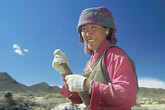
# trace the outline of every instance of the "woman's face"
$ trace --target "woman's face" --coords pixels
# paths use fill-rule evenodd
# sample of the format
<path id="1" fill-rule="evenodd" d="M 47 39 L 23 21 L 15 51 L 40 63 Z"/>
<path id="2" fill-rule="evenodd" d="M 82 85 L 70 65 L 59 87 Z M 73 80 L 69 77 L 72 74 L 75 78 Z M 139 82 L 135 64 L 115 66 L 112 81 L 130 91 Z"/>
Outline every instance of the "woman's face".
<path id="1" fill-rule="evenodd" d="M 106 31 L 109 31 L 109 28 L 105 28 L 102 26 L 98 25 L 86 24 L 88 25 L 82 26 L 82 29 L 81 34 L 83 38 L 89 49 L 94 51 L 95 52 L 99 47 L 106 39 Z"/>

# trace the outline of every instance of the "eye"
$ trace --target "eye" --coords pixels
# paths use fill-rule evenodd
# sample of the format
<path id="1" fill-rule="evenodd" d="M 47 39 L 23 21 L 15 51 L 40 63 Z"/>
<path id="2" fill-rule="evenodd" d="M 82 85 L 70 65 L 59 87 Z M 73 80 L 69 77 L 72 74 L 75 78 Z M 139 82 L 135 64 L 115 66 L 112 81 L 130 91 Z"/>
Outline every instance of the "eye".
<path id="1" fill-rule="evenodd" d="M 94 25 L 93 26 L 92 24 L 92 29 L 94 29 L 98 27 Z"/>
<path id="2" fill-rule="evenodd" d="M 83 28 L 82 26 L 82 31 L 86 30 L 86 29 L 85 25 Z"/>

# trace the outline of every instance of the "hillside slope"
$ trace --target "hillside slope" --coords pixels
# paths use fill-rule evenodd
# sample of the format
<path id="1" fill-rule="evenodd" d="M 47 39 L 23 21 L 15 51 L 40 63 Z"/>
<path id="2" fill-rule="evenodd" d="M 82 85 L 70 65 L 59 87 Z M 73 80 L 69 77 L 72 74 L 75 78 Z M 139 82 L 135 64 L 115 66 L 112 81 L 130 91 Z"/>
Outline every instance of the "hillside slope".
<path id="1" fill-rule="evenodd" d="M 30 87 L 20 83 L 13 79 L 8 73 L 4 72 L 5 73 L 0 73 L 0 91 L 10 91 L 17 92 L 21 92 L 25 93 L 26 92 L 41 93 L 60 93 L 61 88 L 60 88 L 56 86 L 50 86 L 46 83 L 44 82 L 34 85 L 30 86 Z"/>

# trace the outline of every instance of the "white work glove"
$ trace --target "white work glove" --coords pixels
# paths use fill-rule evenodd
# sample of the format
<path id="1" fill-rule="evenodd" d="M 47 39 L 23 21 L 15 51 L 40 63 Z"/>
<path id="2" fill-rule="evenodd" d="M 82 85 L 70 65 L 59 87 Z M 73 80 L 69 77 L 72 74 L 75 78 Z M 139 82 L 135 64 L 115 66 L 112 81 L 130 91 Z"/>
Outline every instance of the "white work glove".
<path id="1" fill-rule="evenodd" d="M 54 56 L 55 54 L 54 59 L 52 63 L 53 68 L 55 68 L 57 72 L 58 70 L 60 73 L 61 74 L 65 74 L 66 72 L 62 65 L 60 64 L 65 63 L 68 65 L 69 65 L 68 62 L 68 60 L 66 56 L 63 52 L 60 51 L 60 49 L 56 49 L 54 52 Z"/>
<path id="2" fill-rule="evenodd" d="M 73 92 L 80 92 L 84 91 L 85 87 L 84 83 L 87 78 L 83 76 L 79 75 L 67 75 L 65 78 L 65 79 L 70 91 Z"/>

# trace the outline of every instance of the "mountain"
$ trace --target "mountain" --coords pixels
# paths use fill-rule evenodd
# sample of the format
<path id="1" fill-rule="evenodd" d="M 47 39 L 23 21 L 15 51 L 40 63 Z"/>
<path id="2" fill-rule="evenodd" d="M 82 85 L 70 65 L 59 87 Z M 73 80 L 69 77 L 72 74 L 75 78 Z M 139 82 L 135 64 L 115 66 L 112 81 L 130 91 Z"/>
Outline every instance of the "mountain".
<path id="1" fill-rule="evenodd" d="M 61 90 L 59 87 L 55 86 L 50 86 L 46 83 L 44 82 L 31 86 L 30 87 L 20 83 L 15 80 L 9 75 L 7 74 L 9 73 L 3 72 L 5 73 L 0 73 L 0 91 L 6 91 L 21 92 L 26 92 L 41 93 L 60 93 L 60 89 Z"/>
<path id="2" fill-rule="evenodd" d="M 49 86 L 47 83 L 43 82 L 38 84 L 37 84 L 29 87 L 30 90 L 34 92 L 39 92 L 43 91 L 41 92 L 52 93 L 60 93 L 60 89 L 61 90 L 59 87 L 55 86 Z"/>
<path id="3" fill-rule="evenodd" d="M 165 89 L 160 89 L 150 88 L 140 87 L 138 93 L 138 98 L 145 98 L 158 99 L 165 99 Z"/>
<path id="4" fill-rule="evenodd" d="M 0 91 L 7 91 L 20 92 L 24 92 L 24 93 L 28 92 L 37 93 L 37 94 L 42 93 L 60 93 L 60 88 L 56 86 L 50 86 L 46 83 L 45 82 L 41 82 L 41 83 L 30 86 L 30 87 L 20 83 L 15 80 L 6 73 L 0 73 Z M 138 98 L 145 98 L 160 99 L 164 99 L 165 97 L 165 89 L 159 89 L 149 88 L 139 87 L 138 96 Z"/>
<path id="5" fill-rule="evenodd" d="M 24 92 L 28 91 L 28 87 L 18 82 L 11 77 L 6 73 L 4 72 L 5 73 L 0 73 L 0 91 L 13 91 L 20 92 Z"/>

